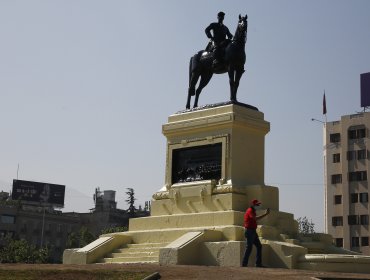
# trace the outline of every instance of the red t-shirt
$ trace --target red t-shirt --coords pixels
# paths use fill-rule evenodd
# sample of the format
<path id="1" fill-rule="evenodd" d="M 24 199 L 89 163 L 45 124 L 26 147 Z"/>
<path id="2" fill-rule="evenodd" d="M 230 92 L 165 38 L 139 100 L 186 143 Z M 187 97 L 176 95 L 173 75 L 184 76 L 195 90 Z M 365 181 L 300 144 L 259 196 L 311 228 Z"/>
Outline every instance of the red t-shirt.
<path id="1" fill-rule="evenodd" d="M 244 227 L 248 229 L 256 229 L 257 227 L 256 214 L 255 210 L 251 207 L 249 207 L 246 211 L 245 215 L 244 216 Z"/>

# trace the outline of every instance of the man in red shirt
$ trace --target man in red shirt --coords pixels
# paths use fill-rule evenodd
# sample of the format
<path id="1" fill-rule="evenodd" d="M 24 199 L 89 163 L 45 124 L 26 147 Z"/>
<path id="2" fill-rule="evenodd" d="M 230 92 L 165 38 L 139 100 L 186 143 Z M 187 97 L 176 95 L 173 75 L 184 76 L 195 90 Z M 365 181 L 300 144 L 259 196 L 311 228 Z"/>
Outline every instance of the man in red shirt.
<path id="1" fill-rule="evenodd" d="M 248 260 L 251 253 L 253 244 L 257 247 L 256 262 L 256 267 L 262 267 L 262 246 L 259 239 L 258 235 L 256 231 L 257 227 L 257 220 L 258 220 L 268 215 L 270 211 L 267 207 L 265 214 L 259 215 L 261 216 L 256 216 L 256 212 L 255 208 L 262 203 L 256 199 L 251 201 L 251 205 L 246 211 L 244 218 L 245 235 L 247 243 L 245 253 L 243 259 L 242 266 L 247 268 L 248 264 Z"/>

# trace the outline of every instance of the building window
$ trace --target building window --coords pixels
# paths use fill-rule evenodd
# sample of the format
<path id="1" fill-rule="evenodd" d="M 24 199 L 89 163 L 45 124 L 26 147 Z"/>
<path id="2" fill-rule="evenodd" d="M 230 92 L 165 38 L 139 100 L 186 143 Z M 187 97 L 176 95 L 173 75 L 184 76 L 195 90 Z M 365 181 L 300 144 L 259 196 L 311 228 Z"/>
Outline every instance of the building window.
<path id="1" fill-rule="evenodd" d="M 342 195 L 335 195 L 334 198 L 334 204 L 342 204 Z"/>
<path id="2" fill-rule="evenodd" d="M 348 215 L 348 224 L 351 225 L 358 225 L 358 216 L 356 215 Z"/>
<path id="3" fill-rule="evenodd" d="M 366 181 L 367 179 L 367 172 L 365 171 L 357 171 L 355 172 L 349 172 L 349 180 L 350 182 L 357 181 Z"/>
<path id="4" fill-rule="evenodd" d="M 366 132 L 365 128 L 362 128 L 358 129 L 350 129 L 348 132 L 348 138 L 351 139 L 356 139 L 365 138 L 366 136 Z"/>
<path id="5" fill-rule="evenodd" d="M 359 194 L 360 202 L 363 203 L 367 203 L 368 201 L 368 193 L 361 193 Z"/>
<path id="6" fill-rule="evenodd" d="M 357 203 L 358 201 L 358 194 L 356 193 L 352 193 L 351 196 L 351 203 Z"/>
<path id="7" fill-rule="evenodd" d="M 8 224 L 15 224 L 15 216 L 9 215 L 1 215 L 1 223 Z"/>
<path id="8" fill-rule="evenodd" d="M 360 247 L 359 241 L 359 237 L 352 237 L 351 247 Z"/>
<path id="9" fill-rule="evenodd" d="M 361 128 L 363 129 L 358 129 L 357 132 L 357 137 L 360 138 L 365 138 L 366 136 L 366 132 L 365 128 Z"/>
<path id="10" fill-rule="evenodd" d="M 369 223 L 369 215 L 360 215 L 360 224 L 363 225 L 368 225 Z"/>
<path id="11" fill-rule="evenodd" d="M 353 160 L 356 158 L 356 151 L 347 151 L 347 159 L 348 161 Z"/>
<path id="12" fill-rule="evenodd" d="M 349 130 L 348 133 L 348 138 L 351 139 L 356 139 L 357 138 L 356 135 L 356 130 Z"/>
<path id="13" fill-rule="evenodd" d="M 335 245 L 338 247 L 343 247 L 343 238 L 335 238 Z"/>
<path id="14" fill-rule="evenodd" d="M 332 226 L 343 226 L 343 217 L 341 216 L 335 216 L 337 217 L 332 217 Z"/>
<path id="15" fill-rule="evenodd" d="M 331 143 L 335 143 L 340 142 L 341 138 L 340 140 L 340 133 L 333 133 L 335 134 L 330 134 L 330 141 Z"/>
<path id="16" fill-rule="evenodd" d="M 367 159 L 367 150 L 363 149 L 364 150 L 358 150 L 357 153 L 357 158 L 358 160 Z"/>
<path id="17" fill-rule="evenodd" d="M 337 154 L 333 154 L 333 163 L 339 163 L 340 161 L 340 153 L 335 153 Z"/>
<path id="18" fill-rule="evenodd" d="M 334 184 L 342 183 L 342 174 L 333 174 L 331 178 L 331 183 Z"/>
<path id="19" fill-rule="evenodd" d="M 361 246 L 369 246 L 369 237 L 361 237 Z"/>

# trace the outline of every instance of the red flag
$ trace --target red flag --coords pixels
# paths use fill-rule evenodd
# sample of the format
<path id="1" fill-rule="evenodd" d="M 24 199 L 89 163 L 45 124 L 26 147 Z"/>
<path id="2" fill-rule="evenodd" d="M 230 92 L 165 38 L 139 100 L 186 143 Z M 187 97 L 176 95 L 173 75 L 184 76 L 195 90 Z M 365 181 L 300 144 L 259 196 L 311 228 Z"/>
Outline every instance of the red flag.
<path id="1" fill-rule="evenodd" d="M 324 90 L 323 103 L 323 113 L 325 116 L 327 112 L 326 103 L 325 91 Z"/>

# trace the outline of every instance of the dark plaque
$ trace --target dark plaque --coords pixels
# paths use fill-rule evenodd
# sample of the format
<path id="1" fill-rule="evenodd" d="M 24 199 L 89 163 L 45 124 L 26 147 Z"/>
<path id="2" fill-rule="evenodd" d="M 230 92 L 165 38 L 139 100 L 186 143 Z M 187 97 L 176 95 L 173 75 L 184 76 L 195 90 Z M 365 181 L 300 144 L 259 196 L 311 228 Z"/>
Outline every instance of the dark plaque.
<path id="1" fill-rule="evenodd" d="M 222 149 L 222 143 L 215 144 L 207 145 L 178 149 L 173 150 L 172 155 L 172 184 L 179 183 L 213 179 L 217 180 L 221 179 L 221 171 Z"/>

